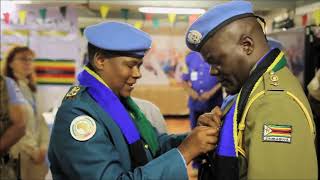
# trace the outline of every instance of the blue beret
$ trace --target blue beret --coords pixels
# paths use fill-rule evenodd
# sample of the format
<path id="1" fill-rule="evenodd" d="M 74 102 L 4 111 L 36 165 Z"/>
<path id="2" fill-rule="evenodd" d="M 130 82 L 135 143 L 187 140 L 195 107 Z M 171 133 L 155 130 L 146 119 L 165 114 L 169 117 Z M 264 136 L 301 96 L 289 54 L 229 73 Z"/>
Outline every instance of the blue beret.
<path id="1" fill-rule="evenodd" d="M 270 48 L 277 48 L 281 50 L 283 49 L 283 47 L 280 41 L 277 40 L 270 37 L 267 37 L 268 45 Z"/>
<path id="2" fill-rule="evenodd" d="M 98 24 L 87 27 L 84 31 L 85 36 L 90 43 L 99 48 L 112 52 L 116 53 L 136 56 L 143 57 L 146 51 L 150 49 L 152 41 L 150 36 L 146 33 L 140 30 L 135 28 L 129 24 L 117 22 L 104 22 Z"/>
<path id="3" fill-rule="evenodd" d="M 252 4 L 247 1 L 233 1 L 221 4 L 220 4 L 209 9 L 206 13 L 199 17 L 189 28 L 186 35 L 186 43 L 189 49 L 196 51 L 200 51 L 201 48 L 210 37 L 219 29 L 227 24 L 232 22 L 237 19 L 251 16 L 255 16 L 253 12 Z"/>

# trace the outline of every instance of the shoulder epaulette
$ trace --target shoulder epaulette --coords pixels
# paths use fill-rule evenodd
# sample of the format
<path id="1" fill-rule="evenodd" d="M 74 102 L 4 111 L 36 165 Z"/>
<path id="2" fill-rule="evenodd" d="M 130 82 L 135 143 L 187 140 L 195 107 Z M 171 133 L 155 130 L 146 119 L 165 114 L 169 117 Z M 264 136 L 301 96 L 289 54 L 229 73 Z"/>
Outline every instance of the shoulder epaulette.
<path id="1" fill-rule="evenodd" d="M 271 71 L 267 73 L 266 72 L 263 76 L 264 80 L 264 86 L 266 87 L 264 87 L 266 91 L 283 91 L 284 89 L 281 84 L 281 81 L 278 75 L 277 76 L 277 72 Z"/>
<path id="2" fill-rule="evenodd" d="M 71 87 L 66 95 L 65 94 L 64 100 L 67 99 L 71 99 L 75 97 L 76 97 L 76 96 L 79 92 L 81 90 L 81 86 L 74 86 L 72 87 Z"/>

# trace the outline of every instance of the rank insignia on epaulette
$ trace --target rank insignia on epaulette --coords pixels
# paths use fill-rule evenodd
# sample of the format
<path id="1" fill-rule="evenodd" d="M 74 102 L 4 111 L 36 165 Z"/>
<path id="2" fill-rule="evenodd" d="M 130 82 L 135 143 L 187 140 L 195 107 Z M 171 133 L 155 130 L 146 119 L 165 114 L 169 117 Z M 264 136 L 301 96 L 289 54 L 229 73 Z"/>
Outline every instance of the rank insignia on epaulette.
<path id="1" fill-rule="evenodd" d="M 72 98 L 73 97 L 79 92 L 80 88 L 79 86 L 76 86 L 74 87 L 66 94 L 65 99 Z"/>
<path id="2" fill-rule="evenodd" d="M 263 135 L 262 140 L 266 142 L 278 142 L 287 143 L 291 143 L 292 131 L 292 126 L 290 125 L 282 125 L 268 124 L 264 124 L 263 127 Z"/>
<path id="3" fill-rule="evenodd" d="M 278 80 L 279 82 L 279 77 L 272 71 L 268 74 L 270 74 L 270 78 L 271 82 L 270 84 L 274 86 L 278 86 L 279 84 Z"/>

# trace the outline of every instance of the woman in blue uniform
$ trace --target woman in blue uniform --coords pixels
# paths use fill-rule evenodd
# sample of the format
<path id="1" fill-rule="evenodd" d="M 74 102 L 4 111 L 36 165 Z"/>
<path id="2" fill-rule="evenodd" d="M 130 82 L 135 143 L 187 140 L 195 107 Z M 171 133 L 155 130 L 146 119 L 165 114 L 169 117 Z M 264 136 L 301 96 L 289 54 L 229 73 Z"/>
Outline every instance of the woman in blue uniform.
<path id="1" fill-rule="evenodd" d="M 82 72 L 78 75 L 79 86 L 72 87 L 65 97 L 58 111 L 53 128 L 49 150 L 49 157 L 51 164 L 51 169 L 54 179 L 91 179 L 188 179 L 186 166 L 194 157 L 214 149 L 217 139 L 219 122 L 215 122 L 211 127 L 202 126 L 195 129 L 188 136 L 184 135 L 177 136 L 157 133 L 155 129 L 133 101 L 130 96 L 136 82 L 141 76 L 139 68 L 143 62 L 144 55 L 151 48 L 151 39 L 149 35 L 125 23 L 111 22 L 105 22 L 85 28 L 84 34 L 88 41 L 88 48 L 89 62 Z"/>

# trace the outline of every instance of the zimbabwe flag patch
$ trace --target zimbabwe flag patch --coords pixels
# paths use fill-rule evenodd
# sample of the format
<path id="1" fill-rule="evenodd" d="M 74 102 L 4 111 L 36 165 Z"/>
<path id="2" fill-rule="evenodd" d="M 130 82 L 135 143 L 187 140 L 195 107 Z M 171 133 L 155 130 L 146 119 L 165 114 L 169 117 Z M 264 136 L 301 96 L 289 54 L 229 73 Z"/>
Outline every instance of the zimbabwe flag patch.
<path id="1" fill-rule="evenodd" d="M 291 125 L 282 125 L 268 124 L 264 124 L 263 129 L 263 138 L 262 136 L 263 141 L 268 142 L 276 142 L 287 143 L 291 143 L 292 127 Z"/>

